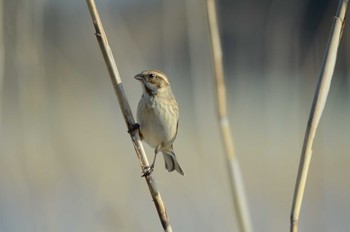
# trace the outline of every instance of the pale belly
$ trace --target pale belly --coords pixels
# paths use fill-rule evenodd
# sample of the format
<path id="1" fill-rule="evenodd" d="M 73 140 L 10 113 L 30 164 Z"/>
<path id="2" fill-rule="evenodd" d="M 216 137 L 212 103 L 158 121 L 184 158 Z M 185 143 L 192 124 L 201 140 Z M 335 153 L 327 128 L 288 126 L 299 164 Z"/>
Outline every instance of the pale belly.
<path id="1" fill-rule="evenodd" d="M 158 104 L 153 106 L 148 105 L 141 109 L 139 107 L 137 118 L 140 125 L 140 130 L 144 140 L 149 145 L 154 148 L 158 146 L 165 147 L 170 146 L 174 141 L 176 136 L 177 128 L 178 117 L 178 113 L 172 111 L 167 104 Z"/>

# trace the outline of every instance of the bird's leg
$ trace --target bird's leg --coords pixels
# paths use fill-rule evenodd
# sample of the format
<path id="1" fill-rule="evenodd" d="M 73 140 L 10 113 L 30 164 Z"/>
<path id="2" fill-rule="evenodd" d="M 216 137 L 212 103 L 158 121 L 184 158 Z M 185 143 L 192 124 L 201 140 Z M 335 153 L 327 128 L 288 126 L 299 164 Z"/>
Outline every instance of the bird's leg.
<path id="1" fill-rule="evenodd" d="M 127 132 L 129 133 L 133 133 L 134 131 L 139 129 L 140 128 L 140 124 L 136 123 L 134 124 L 129 128 Z"/>
<path id="2" fill-rule="evenodd" d="M 157 155 L 159 152 L 161 146 L 160 145 L 158 146 L 157 147 L 154 152 L 155 152 L 153 161 L 150 167 L 151 167 L 152 171 L 154 168 L 154 167 Z"/>
<path id="3" fill-rule="evenodd" d="M 159 144 L 155 150 L 154 158 L 151 165 L 147 167 L 143 170 L 143 174 L 142 177 L 146 176 L 152 173 L 153 172 L 156 159 L 157 155 L 159 152 L 161 146 Z"/>

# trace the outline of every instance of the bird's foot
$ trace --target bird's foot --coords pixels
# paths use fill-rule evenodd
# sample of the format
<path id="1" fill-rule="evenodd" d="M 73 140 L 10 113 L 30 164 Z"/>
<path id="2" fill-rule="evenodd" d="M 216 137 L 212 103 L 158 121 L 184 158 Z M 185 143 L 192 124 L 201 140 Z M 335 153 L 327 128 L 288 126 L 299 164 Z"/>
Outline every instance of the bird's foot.
<path id="1" fill-rule="evenodd" d="M 140 128 L 140 124 L 136 123 L 130 127 L 128 131 L 128 133 L 132 133 Z"/>
<path id="2" fill-rule="evenodd" d="M 141 177 L 149 176 L 153 171 L 154 169 L 154 165 L 150 165 L 150 166 L 145 167 L 142 172 L 143 173 Z"/>

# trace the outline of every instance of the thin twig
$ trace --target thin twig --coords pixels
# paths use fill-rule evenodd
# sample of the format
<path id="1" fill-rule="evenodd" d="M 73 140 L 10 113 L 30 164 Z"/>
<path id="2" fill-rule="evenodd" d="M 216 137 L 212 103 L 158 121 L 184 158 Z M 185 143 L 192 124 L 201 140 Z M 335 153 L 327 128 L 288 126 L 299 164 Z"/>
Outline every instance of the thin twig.
<path id="1" fill-rule="evenodd" d="M 132 131 L 135 123 L 129 104 L 126 97 L 122 83 L 115 61 L 104 30 L 95 4 L 94 0 L 86 0 L 91 16 L 95 29 L 95 33 L 102 53 L 108 69 L 113 86 L 119 102 L 120 107 L 124 117 L 128 130 L 128 131 Z M 163 202 L 160 194 L 157 187 L 156 182 L 152 174 L 148 174 L 150 175 L 145 175 L 145 179 L 159 216 L 161 223 L 165 232 L 172 232 L 172 230 L 166 210 L 165 206 Z M 132 141 L 134 147 L 141 165 L 142 170 L 145 171 L 146 168 L 150 166 L 141 141 L 139 136 L 137 132 L 133 130 L 130 134 Z"/>
<path id="2" fill-rule="evenodd" d="M 348 0 L 340 0 L 336 17 L 334 17 L 334 21 L 327 46 L 325 52 L 321 71 L 312 105 L 306 130 L 302 152 L 299 167 L 297 179 L 294 194 L 291 213 L 291 222 L 290 228 L 291 232 L 298 232 L 298 223 L 300 210 L 303 198 L 306 181 L 309 167 L 312 155 L 312 145 L 321 116 L 324 109 L 330 87 L 336 61 L 339 44 L 345 22 L 345 17 L 347 9 Z"/>
<path id="3" fill-rule="evenodd" d="M 218 118 L 224 147 L 225 149 L 231 187 L 236 214 L 238 218 L 239 228 L 241 232 L 248 232 L 252 231 L 251 223 L 247 201 L 245 195 L 244 186 L 238 160 L 235 155 L 232 135 L 229 120 L 227 116 L 227 111 L 226 90 L 224 78 L 224 73 L 222 57 L 222 52 L 219 32 L 217 18 L 215 0 L 208 0 L 207 5 L 208 19 L 210 34 L 214 66 L 214 77 L 216 86 Z"/>

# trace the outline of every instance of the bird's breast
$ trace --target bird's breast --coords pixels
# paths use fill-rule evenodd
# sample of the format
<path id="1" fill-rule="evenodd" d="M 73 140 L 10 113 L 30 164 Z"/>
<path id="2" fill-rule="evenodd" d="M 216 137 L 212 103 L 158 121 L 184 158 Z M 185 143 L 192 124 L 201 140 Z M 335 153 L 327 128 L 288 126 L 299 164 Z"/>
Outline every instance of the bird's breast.
<path id="1" fill-rule="evenodd" d="M 145 141 L 152 147 L 156 147 L 161 144 L 166 144 L 175 139 L 177 127 L 178 115 L 178 111 L 165 99 L 153 97 L 148 99 L 145 97 L 142 105 L 141 100 L 138 109 L 138 121 L 140 125 L 140 130 L 142 134 Z"/>

